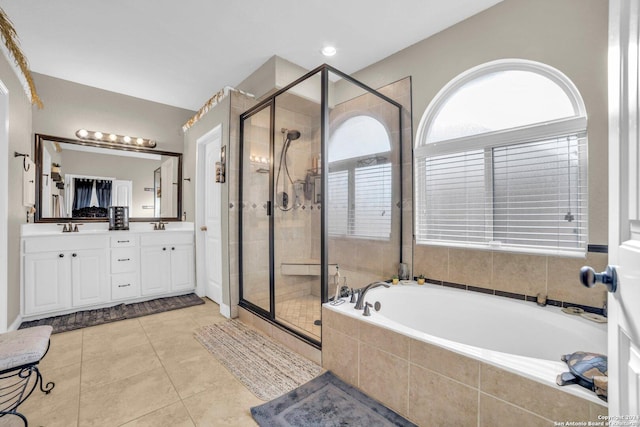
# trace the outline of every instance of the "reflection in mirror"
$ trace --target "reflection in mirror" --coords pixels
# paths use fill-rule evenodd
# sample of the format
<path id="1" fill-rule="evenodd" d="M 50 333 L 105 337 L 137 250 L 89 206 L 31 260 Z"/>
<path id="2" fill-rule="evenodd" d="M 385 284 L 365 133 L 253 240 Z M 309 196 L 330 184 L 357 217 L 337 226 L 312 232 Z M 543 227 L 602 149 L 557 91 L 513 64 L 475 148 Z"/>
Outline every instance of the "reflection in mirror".
<path id="1" fill-rule="evenodd" d="M 36 135 L 36 144 L 38 204 L 36 208 L 36 221 L 93 220 L 108 220 L 108 206 L 128 206 L 131 220 L 157 218 L 179 220 L 181 207 L 181 154 L 148 149 L 105 147 L 94 143 L 40 135 Z"/>

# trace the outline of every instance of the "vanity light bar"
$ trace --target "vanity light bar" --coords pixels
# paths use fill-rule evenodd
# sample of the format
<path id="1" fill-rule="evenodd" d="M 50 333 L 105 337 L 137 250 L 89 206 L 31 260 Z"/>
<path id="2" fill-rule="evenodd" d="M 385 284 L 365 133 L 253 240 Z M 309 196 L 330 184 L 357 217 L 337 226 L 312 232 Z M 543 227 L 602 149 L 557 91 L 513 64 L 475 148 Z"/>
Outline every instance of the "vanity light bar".
<path id="1" fill-rule="evenodd" d="M 111 133 L 105 133 L 97 131 L 89 131 L 85 129 L 80 129 L 76 131 L 76 136 L 80 139 L 88 141 L 93 141 L 108 144 L 115 144 L 129 146 L 135 146 L 149 148 L 156 148 L 156 141 L 139 137 L 132 137 L 124 135 L 119 135 Z"/>

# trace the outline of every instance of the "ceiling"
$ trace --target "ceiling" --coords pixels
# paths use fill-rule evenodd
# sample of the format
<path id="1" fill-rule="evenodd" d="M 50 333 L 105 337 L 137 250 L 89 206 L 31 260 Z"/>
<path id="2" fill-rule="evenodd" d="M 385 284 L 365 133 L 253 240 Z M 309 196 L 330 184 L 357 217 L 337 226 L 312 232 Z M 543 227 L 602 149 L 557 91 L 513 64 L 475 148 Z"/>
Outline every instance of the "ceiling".
<path id="1" fill-rule="evenodd" d="M 236 86 L 274 54 L 310 70 L 325 62 L 347 73 L 353 73 L 394 53 L 496 4 L 501 0 L 252 0 L 233 1 L 213 0 L 55 0 L 0 0 L 0 6 L 13 22 L 31 70 L 35 72 L 107 90 L 196 111 L 216 92 L 225 86 Z M 319 50 L 328 43 L 336 46 L 337 54 L 330 58 L 323 57 Z"/>

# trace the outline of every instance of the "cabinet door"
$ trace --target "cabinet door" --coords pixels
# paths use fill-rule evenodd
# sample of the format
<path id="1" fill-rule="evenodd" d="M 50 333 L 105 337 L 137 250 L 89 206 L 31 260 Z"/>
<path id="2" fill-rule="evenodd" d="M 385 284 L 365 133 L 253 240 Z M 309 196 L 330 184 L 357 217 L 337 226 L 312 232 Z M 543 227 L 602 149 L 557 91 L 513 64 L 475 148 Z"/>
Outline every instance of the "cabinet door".
<path id="1" fill-rule="evenodd" d="M 194 264 L 193 245 L 171 245 L 171 290 L 175 291 L 179 290 L 194 289 Z"/>
<path id="2" fill-rule="evenodd" d="M 68 254 L 61 252 L 44 252 L 24 255 L 24 288 L 25 315 L 44 313 L 59 310 L 65 310 L 71 308 L 71 262 Z"/>
<path id="3" fill-rule="evenodd" d="M 156 246 L 150 246 L 142 247 L 140 252 L 141 268 L 141 291 L 142 295 L 148 295 L 159 294 L 169 292 L 170 288 L 171 273 L 170 254 L 171 245 L 160 245 Z"/>
<path id="4" fill-rule="evenodd" d="M 71 270 L 73 297 L 73 307 L 102 303 L 109 300 L 109 286 L 106 268 L 107 262 L 107 253 L 106 249 L 86 249 L 66 253 L 71 260 Z"/>

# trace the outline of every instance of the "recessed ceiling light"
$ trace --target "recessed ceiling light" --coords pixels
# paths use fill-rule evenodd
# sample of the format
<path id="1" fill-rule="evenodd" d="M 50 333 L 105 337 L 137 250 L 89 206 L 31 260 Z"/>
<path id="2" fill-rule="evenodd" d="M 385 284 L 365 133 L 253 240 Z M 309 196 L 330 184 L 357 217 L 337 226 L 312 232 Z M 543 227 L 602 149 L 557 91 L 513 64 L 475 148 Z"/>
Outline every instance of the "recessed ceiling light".
<path id="1" fill-rule="evenodd" d="M 324 46 L 321 51 L 323 55 L 329 57 L 335 55 L 337 51 L 335 47 L 331 46 Z"/>

